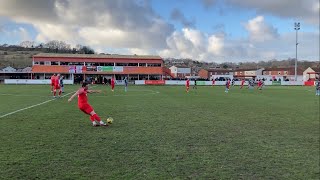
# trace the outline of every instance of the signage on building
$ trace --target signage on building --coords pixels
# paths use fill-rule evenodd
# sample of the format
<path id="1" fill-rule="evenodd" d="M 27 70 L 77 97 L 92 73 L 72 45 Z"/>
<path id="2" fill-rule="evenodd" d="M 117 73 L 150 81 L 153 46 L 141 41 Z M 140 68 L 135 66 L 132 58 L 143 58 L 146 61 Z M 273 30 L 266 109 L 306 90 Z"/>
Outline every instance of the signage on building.
<path id="1" fill-rule="evenodd" d="M 82 73 L 83 72 L 83 68 L 85 68 L 85 66 L 69 66 L 69 73 Z"/>
<path id="2" fill-rule="evenodd" d="M 123 72 L 123 67 L 121 66 L 97 66 L 96 71 L 99 72 Z"/>
<path id="3" fill-rule="evenodd" d="M 86 69 L 86 71 L 97 71 L 97 66 L 87 66 Z"/>

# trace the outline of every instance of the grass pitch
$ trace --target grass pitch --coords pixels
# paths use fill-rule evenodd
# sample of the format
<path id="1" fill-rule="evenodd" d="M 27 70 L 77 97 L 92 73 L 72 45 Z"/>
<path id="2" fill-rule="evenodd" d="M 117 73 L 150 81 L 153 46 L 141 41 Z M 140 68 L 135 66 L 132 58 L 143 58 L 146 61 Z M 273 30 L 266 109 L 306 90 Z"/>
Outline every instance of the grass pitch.
<path id="1" fill-rule="evenodd" d="M 224 87 L 200 87 L 187 93 L 183 86 L 129 86 L 129 91 L 125 93 L 123 87 L 117 85 L 115 93 L 110 92 L 110 87 L 102 86 L 94 87 L 105 91 L 100 94 L 89 94 L 89 102 L 104 120 L 108 117 L 113 117 L 114 123 L 109 127 L 92 127 L 88 116 L 78 110 L 76 100 L 67 104 L 67 99 L 71 94 L 63 98 L 52 101 L 49 86 L 33 85 L 0 85 L 0 151 L 0 179 L 165 179 L 319 179 L 319 97 L 315 96 L 314 88 L 306 87 L 266 87 L 262 92 L 232 87 L 228 94 L 224 93 Z M 5 116 L 6 114 L 47 101 L 41 105 Z M 66 86 L 66 94 L 76 90 L 79 86 Z"/>

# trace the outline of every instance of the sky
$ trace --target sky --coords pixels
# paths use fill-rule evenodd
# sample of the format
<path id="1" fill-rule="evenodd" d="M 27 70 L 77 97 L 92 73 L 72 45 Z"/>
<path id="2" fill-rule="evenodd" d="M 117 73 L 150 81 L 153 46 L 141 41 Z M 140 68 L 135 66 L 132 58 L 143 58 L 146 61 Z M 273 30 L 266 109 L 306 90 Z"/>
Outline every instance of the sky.
<path id="1" fill-rule="evenodd" d="M 312 61 L 319 61 L 319 0 L 270 0 L 266 1 L 248 0 L 94 0 L 90 1 L 86 0 L 0 0 L 0 44 L 19 44 L 23 41 L 34 41 L 38 43 L 45 43 L 51 40 L 57 40 L 64 41 L 74 47 L 78 44 L 87 45 L 95 49 L 97 53 L 152 55 L 159 55 L 164 58 L 190 58 L 196 60 L 210 62 L 251 62 L 263 60 L 295 58 L 296 46 L 296 32 L 294 28 L 294 22 L 300 22 L 300 29 L 298 33 L 298 59 Z"/>

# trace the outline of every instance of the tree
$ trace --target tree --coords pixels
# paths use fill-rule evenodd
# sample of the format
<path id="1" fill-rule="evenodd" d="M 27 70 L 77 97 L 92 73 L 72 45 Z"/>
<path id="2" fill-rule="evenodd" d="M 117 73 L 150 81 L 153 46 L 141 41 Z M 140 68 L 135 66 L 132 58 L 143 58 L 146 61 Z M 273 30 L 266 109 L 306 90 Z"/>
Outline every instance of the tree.
<path id="1" fill-rule="evenodd" d="M 80 49 L 80 53 L 83 54 L 95 54 L 94 50 L 88 46 L 84 46 Z"/>
<path id="2" fill-rule="evenodd" d="M 71 45 L 64 42 L 64 41 L 53 40 L 48 42 L 44 45 L 47 48 L 49 48 L 51 52 L 57 52 L 55 53 L 64 52 L 71 52 Z"/>
<path id="3" fill-rule="evenodd" d="M 225 69 L 229 68 L 228 67 L 228 65 L 224 64 L 223 67 Z"/>
<path id="4" fill-rule="evenodd" d="M 24 41 L 20 43 L 20 46 L 26 48 L 31 48 L 35 46 L 35 42 L 33 41 Z"/>

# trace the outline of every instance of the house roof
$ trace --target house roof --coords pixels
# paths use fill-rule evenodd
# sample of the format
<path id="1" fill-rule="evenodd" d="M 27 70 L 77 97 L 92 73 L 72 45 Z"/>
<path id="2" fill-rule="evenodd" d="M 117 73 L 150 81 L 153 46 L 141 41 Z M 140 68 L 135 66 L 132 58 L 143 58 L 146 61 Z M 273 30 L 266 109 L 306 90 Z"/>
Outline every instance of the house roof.
<path id="1" fill-rule="evenodd" d="M 39 53 L 39 54 L 32 56 L 36 58 L 39 57 L 57 57 L 62 58 L 60 57 L 71 58 L 84 58 L 88 59 L 89 58 L 94 58 L 113 59 L 117 58 L 115 59 L 157 59 L 161 60 L 163 59 L 159 56 L 155 55 L 118 55 L 114 54 L 110 55 L 106 54 L 67 54 L 49 53 Z"/>
<path id="2" fill-rule="evenodd" d="M 310 68 L 317 72 L 320 72 L 320 67 L 312 67 Z"/>
<path id="3" fill-rule="evenodd" d="M 179 65 L 181 66 L 176 66 L 174 67 L 181 68 L 191 68 L 187 66 L 183 66 Z"/>
<path id="4" fill-rule="evenodd" d="M 254 69 L 250 68 L 252 69 L 235 69 L 234 72 L 243 71 L 257 71 L 259 69 Z"/>
<path id="5" fill-rule="evenodd" d="M 205 69 L 209 72 L 235 72 L 233 70 L 223 69 Z"/>
<path id="6" fill-rule="evenodd" d="M 282 68 L 265 68 L 264 72 L 265 71 L 285 71 L 292 70 L 293 69 L 294 71 L 294 66 L 293 68 L 291 67 L 284 67 Z"/>

